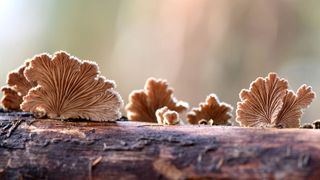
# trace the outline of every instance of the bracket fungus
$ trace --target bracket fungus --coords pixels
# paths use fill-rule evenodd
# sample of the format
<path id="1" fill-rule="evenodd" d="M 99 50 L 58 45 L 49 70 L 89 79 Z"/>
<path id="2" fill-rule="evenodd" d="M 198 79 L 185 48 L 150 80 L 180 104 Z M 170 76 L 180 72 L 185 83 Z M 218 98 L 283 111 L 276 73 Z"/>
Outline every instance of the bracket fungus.
<path id="1" fill-rule="evenodd" d="M 161 108 L 156 111 L 156 115 L 158 124 L 167 125 L 174 125 L 179 123 L 179 115 L 176 111 L 172 111 L 168 109 L 169 108 L 165 106 Z"/>
<path id="2" fill-rule="evenodd" d="M 241 126 L 248 127 L 267 127 L 290 128 L 300 128 L 300 120 L 303 112 L 302 110 L 308 107 L 315 97 L 315 94 L 310 86 L 303 85 L 298 89 L 296 93 L 288 89 L 288 83 L 285 79 L 281 79 L 274 73 L 269 73 L 268 77 L 264 78 L 258 78 L 253 82 L 251 83 L 249 91 L 245 89 L 240 92 L 240 96 L 241 102 L 238 102 L 236 115 L 237 113 L 236 121 L 240 123 Z"/>
<path id="3" fill-rule="evenodd" d="M 173 89 L 169 87 L 167 81 L 161 79 L 149 78 L 145 85 L 144 90 L 136 90 L 132 92 L 129 96 L 129 102 L 126 106 L 127 115 L 129 120 L 138 121 L 153 122 L 157 122 L 156 111 L 160 108 L 167 106 L 168 109 L 180 113 L 187 110 L 189 106 L 186 102 L 181 101 L 177 101 L 173 96 Z"/>
<path id="4" fill-rule="evenodd" d="M 199 108 L 193 108 L 187 115 L 187 121 L 191 124 L 196 124 L 215 125 L 227 125 L 231 124 L 228 120 L 232 117 L 231 113 L 233 109 L 230 105 L 223 102 L 221 103 L 218 98 L 215 94 L 209 94 L 211 95 L 207 96 L 206 101 L 205 103 L 201 103 L 199 104 Z"/>
<path id="5" fill-rule="evenodd" d="M 28 81 L 24 75 L 25 68 L 29 65 L 29 60 L 26 60 L 26 61 L 23 66 L 20 67 L 16 70 L 9 73 L 7 79 L 7 85 L 9 85 L 4 87 L 0 90 L 2 91 L 4 95 L 2 99 L 2 103 L 3 107 L 9 110 L 22 110 L 20 109 L 20 105 L 22 102 L 24 97 L 33 86 L 34 88 L 37 84 L 33 82 Z"/>
<path id="6" fill-rule="evenodd" d="M 81 118 L 96 121 L 113 121 L 121 117 L 120 108 L 122 107 L 123 103 L 121 96 L 113 89 L 115 86 L 115 82 L 107 79 L 100 75 L 97 64 L 93 62 L 84 60 L 82 61 L 75 57 L 71 56 L 65 52 L 61 51 L 51 56 L 45 53 L 33 57 L 24 71 L 24 75 L 29 82 L 36 82 L 37 86 L 33 87 L 29 90 L 27 95 L 23 97 L 23 101 L 20 107 L 24 111 L 31 112 L 36 115 L 41 117 L 47 115 L 49 118 L 58 119 Z"/>

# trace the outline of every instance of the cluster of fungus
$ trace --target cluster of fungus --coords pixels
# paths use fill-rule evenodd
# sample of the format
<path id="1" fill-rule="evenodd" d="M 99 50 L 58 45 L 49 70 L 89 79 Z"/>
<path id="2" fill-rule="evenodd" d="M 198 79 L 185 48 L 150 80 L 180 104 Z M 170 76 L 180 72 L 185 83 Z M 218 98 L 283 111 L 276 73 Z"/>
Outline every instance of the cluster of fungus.
<path id="1" fill-rule="evenodd" d="M 281 79 L 274 73 L 269 73 L 268 77 L 264 78 L 259 78 L 252 82 L 249 90 L 245 89 L 240 92 L 240 96 L 241 102 L 237 103 L 236 120 L 242 127 L 266 127 L 289 128 L 300 128 L 300 120 L 304 109 L 308 107 L 315 97 L 315 94 L 310 86 L 303 85 L 298 89 L 296 93 L 288 89 L 288 83 L 286 79 Z M 177 124 L 180 120 L 180 113 L 188 109 L 187 103 L 177 101 L 173 96 L 173 89 L 168 87 L 168 83 L 164 80 L 151 78 L 147 80 L 144 90 L 133 91 L 129 97 L 129 103 L 126 107 L 127 113 L 129 119 L 135 121 L 157 122 L 160 124 Z M 231 125 L 230 119 L 232 118 L 232 106 L 223 102 L 221 103 L 215 94 L 210 94 L 204 103 L 200 103 L 198 108 L 193 108 L 187 115 L 186 119 L 189 124 L 220 125 Z M 304 128 L 311 127 L 318 127 L 320 123 L 316 122 L 309 126 L 307 124 Z"/>
<path id="2" fill-rule="evenodd" d="M 188 109 L 188 104 L 182 101 L 177 101 L 173 96 L 173 89 L 169 87 L 167 81 L 160 79 L 151 78 L 147 80 L 147 81 L 143 90 L 137 90 L 132 92 L 129 96 L 129 102 L 126 107 L 127 115 L 129 120 L 138 121 L 154 122 L 158 122 L 158 124 L 170 125 L 179 124 L 180 120 L 180 115 Z M 205 103 L 201 103 L 199 108 L 195 108 L 190 111 L 187 115 L 187 119 L 188 123 L 193 124 L 221 125 L 226 125 L 230 124 L 229 119 L 232 117 L 231 112 L 233 108 L 229 105 L 225 103 L 220 103 L 217 96 L 211 93 L 207 98 Z"/>
<path id="3" fill-rule="evenodd" d="M 121 117 L 120 108 L 124 105 L 121 96 L 114 89 L 116 85 L 114 81 L 108 80 L 100 74 L 97 64 L 93 62 L 76 58 L 63 51 L 60 51 L 51 56 L 46 53 L 34 56 L 32 59 L 26 61 L 24 65 L 15 72 L 8 74 L 8 86 L 3 88 L 4 96 L 1 102 L 5 108 L 11 110 L 20 110 L 32 113 L 39 117 L 46 116 L 53 119 L 62 119 L 79 118 L 97 121 L 113 121 Z"/>
<path id="4" fill-rule="evenodd" d="M 280 79 L 275 73 L 271 73 L 265 78 L 259 78 L 254 81 L 251 85 L 249 90 L 242 90 L 240 94 L 241 102 L 238 103 L 236 121 L 240 123 L 241 126 L 248 127 L 267 127 L 290 128 L 300 128 L 300 121 L 303 111 L 301 111 L 309 106 L 309 105 L 315 97 L 315 93 L 312 91 L 311 86 L 303 85 L 298 89 L 296 93 L 288 89 L 288 82 L 284 79 Z"/>
<path id="5" fill-rule="evenodd" d="M 31 59 L 25 61 L 24 65 L 9 74 L 7 81 L 7 86 L 0 88 L 4 94 L 2 100 L 3 107 L 10 110 L 31 112 L 38 117 L 48 117 L 54 119 L 62 119 L 79 118 L 97 121 L 113 121 L 121 117 L 120 108 L 124 105 L 121 96 L 114 89 L 116 85 L 114 81 L 108 80 L 100 74 L 97 64 L 93 62 L 76 58 L 63 51 L 60 51 L 51 56 L 45 53 L 35 56 Z M 240 97 L 241 101 L 237 103 L 236 120 L 242 127 L 266 127 L 289 128 L 300 128 L 300 121 L 304 109 L 308 107 L 315 97 L 315 95 L 310 86 L 303 85 L 298 89 L 296 93 L 288 89 L 288 83 L 285 79 L 281 79 L 274 73 L 269 73 L 268 77 L 264 78 L 258 78 L 252 82 L 249 89 L 243 89 L 240 93 Z M 167 81 L 162 79 L 149 78 L 146 82 L 144 89 L 133 91 L 129 96 L 129 102 L 125 108 L 127 112 L 128 120 L 150 122 L 166 125 L 172 125 L 179 124 L 181 115 L 190 108 L 187 102 L 179 101 L 173 96 L 173 88 L 169 87 Z M 220 125 L 230 125 L 231 113 L 233 109 L 231 105 L 219 101 L 218 97 L 214 94 L 209 94 L 204 103 L 200 103 L 198 108 L 193 108 L 187 115 L 186 119 L 189 124 Z M 312 124 L 305 124 L 302 128 L 320 128 L 320 121 L 316 121 Z"/>

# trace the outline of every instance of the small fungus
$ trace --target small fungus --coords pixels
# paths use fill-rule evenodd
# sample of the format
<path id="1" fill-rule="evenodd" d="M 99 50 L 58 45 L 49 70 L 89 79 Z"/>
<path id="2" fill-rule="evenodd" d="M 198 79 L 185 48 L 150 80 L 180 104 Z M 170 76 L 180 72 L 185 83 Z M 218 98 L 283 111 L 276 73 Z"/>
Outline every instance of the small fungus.
<path id="1" fill-rule="evenodd" d="M 198 108 L 193 108 L 187 115 L 187 120 L 190 124 L 194 124 L 215 125 L 228 125 L 230 124 L 229 120 L 232 116 L 231 112 L 232 112 L 233 108 L 229 104 L 223 103 L 220 102 L 218 98 L 215 94 L 210 94 L 206 99 L 206 103 L 200 103 Z"/>
<path id="2" fill-rule="evenodd" d="M 145 85 L 144 90 L 136 90 L 132 92 L 129 96 L 129 102 L 126 106 L 127 115 L 129 120 L 138 121 L 153 122 L 157 122 L 156 113 L 157 110 L 165 106 L 170 110 L 180 113 L 188 109 L 188 105 L 186 102 L 178 101 L 173 97 L 173 89 L 168 87 L 168 84 L 166 80 L 159 79 L 149 78 Z"/>
<path id="3" fill-rule="evenodd" d="M 36 86 L 36 84 L 37 83 L 28 81 L 24 75 L 25 68 L 29 65 L 29 60 L 26 60 L 23 66 L 20 67 L 16 70 L 9 73 L 7 79 L 7 85 L 9 85 L 2 88 L 2 93 L 3 91 L 4 95 L 2 99 L 2 103 L 3 107 L 9 110 L 16 110 L 16 111 L 20 110 L 20 104 L 21 104 L 23 100 L 23 96 L 27 95 L 28 92 L 31 88 Z"/>
<path id="4" fill-rule="evenodd" d="M 317 120 L 312 123 L 314 127 L 314 129 L 320 129 L 320 120 Z"/>
<path id="5" fill-rule="evenodd" d="M 172 111 L 168 109 L 169 108 L 165 106 L 161 108 L 156 111 L 156 115 L 158 124 L 167 125 L 174 125 L 179 123 L 179 115 L 176 111 Z"/>
<path id="6" fill-rule="evenodd" d="M 18 93 L 11 88 L 9 87 L 2 87 L 1 90 L 3 93 L 4 94 L 1 100 L 2 104 L 5 109 L 18 111 L 19 109 L 20 111 L 20 105 L 22 102 L 22 97 L 18 95 Z"/>
<path id="7" fill-rule="evenodd" d="M 281 79 L 274 73 L 269 73 L 268 77 L 264 78 L 259 78 L 252 82 L 249 91 L 245 89 L 240 92 L 240 96 L 241 102 L 238 102 L 236 115 L 237 113 L 236 121 L 240 123 L 241 126 L 248 127 L 267 127 L 290 128 L 300 128 L 300 121 L 303 111 L 301 111 L 309 106 L 309 105 L 315 97 L 315 94 L 310 86 L 303 85 L 298 89 L 296 93 L 288 89 L 288 83 L 285 79 Z"/>
<path id="8" fill-rule="evenodd" d="M 29 61 L 31 60 L 26 60 L 23 66 L 19 67 L 17 71 L 14 71 L 8 74 L 7 84 L 15 90 L 19 95 L 23 97 L 23 96 L 27 95 L 28 92 L 31 88 L 36 86 L 37 85 L 36 82 L 27 80 L 24 74 L 26 68 L 29 66 L 30 62 Z"/>
<path id="9" fill-rule="evenodd" d="M 309 129 L 314 129 L 314 125 L 310 123 L 306 123 L 300 128 Z"/>
<path id="10" fill-rule="evenodd" d="M 87 60 L 82 61 L 75 57 L 71 56 L 65 52 L 61 51 L 51 56 L 45 53 L 36 56 L 29 61 L 29 64 L 24 71 L 24 75 L 29 82 L 36 82 L 37 86 L 30 89 L 27 95 L 23 97 L 23 101 L 20 108 L 24 111 L 31 112 L 36 115 L 41 117 L 46 115 L 50 118 L 57 119 L 81 118 L 96 121 L 113 121 L 121 117 L 120 109 L 123 103 L 121 96 L 113 89 L 115 86 L 115 82 L 111 80 L 107 80 L 105 77 L 101 76 L 96 63 Z"/>

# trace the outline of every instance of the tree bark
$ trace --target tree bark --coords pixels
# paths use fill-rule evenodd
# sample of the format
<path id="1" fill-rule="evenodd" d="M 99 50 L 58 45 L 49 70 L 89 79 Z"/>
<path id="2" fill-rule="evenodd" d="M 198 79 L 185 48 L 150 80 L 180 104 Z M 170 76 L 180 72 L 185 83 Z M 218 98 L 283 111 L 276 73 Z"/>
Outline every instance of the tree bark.
<path id="1" fill-rule="evenodd" d="M 255 179 L 315 179 L 320 177 L 320 131 L 305 129 L 274 129 L 209 126 L 164 126 L 147 123 L 119 121 L 115 123 L 106 123 L 83 121 L 65 121 L 42 119 L 35 119 L 31 117 L 5 115 L 0 116 L 0 179 L 210 179 L 214 178 Z"/>

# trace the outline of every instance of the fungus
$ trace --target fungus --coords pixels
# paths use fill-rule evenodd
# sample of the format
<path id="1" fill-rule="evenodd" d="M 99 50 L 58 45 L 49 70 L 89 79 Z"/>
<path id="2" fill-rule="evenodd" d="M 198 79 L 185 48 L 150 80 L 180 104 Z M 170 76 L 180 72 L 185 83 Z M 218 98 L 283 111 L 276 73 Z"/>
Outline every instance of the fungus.
<path id="1" fill-rule="evenodd" d="M 309 105 L 315 97 L 315 94 L 310 86 L 303 85 L 298 89 L 296 93 L 288 89 L 288 82 L 284 79 L 277 78 L 277 74 L 273 73 L 269 73 L 268 77 L 264 78 L 259 78 L 252 82 L 249 90 L 244 89 L 240 92 L 240 96 L 241 102 L 238 102 L 236 115 L 237 113 L 236 121 L 240 123 L 241 126 L 248 127 L 267 127 L 290 128 L 300 128 L 300 121 L 303 111 L 301 111 L 309 106 Z"/>
<path id="2" fill-rule="evenodd" d="M 23 96 L 27 95 L 28 92 L 31 88 L 36 86 L 37 85 L 36 82 L 27 80 L 24 74 L 25 69 L 29 66 L 30 62 L 29 61 L 31 60 L 26 60 L 23 66 L 19 67 L 17 71 L 12 72 L 8 74 L 7 84 L 15 90 L 19 95 L 23 97 Z"/>
<path id="3" fill-rule="evenodd" d="M 188 105 L 186 102 L 178 101 L 173 97 L 173 89 L 168 87 L 168 84 L 166 80 L 159 79 L 149 78 L 145 85 L 144 90 L 136 90 L 132 92 L 129 96 L 129 102 L 126 106 L 127 115 L 129 120 L 138 121 L 157 122 L 156 114 L 156 110 L 165 106 L 169 109 L 178 113 L 188 110 Z"/>
<path id="4" fill-rule="evenodd" d="M 228 125 L 230 124 L 229 120 L 232 116 L 231 112 L 232 112 L 233 108 L 229 104 L 223 103 L 220 102 L 218 98 L 215 94 L 209 94 L 211 95 L 207 96 L 206 101 L 205 103 L 200 103 L 198 108 L 193 108 L 187 115 L 187 121 L 192 124 L 216 125 Z"/>
<path id="5" fill-rule="evenodd" d="M 165 106 L 161 108 L 156 111 L 156 116 L 158 124 L 169 125 L 174 125 L 179 123 L 179 115 L 176 111 L 172 111 L 168 109 L 169 108 Z"/>
<path id="6" fill-rule="evenodd" d="M 60 52 L 55 53 L 53 57 L 45 53 L 36 56 L 29 61 L 29 66 L 25 69 L 24 74 L 26 78 L 29 82 L 36 82 L 37 86 L 30 89 L 27 95 L 23 97 L 23 102 L 20 107 L 24 111 L 31 112 L 36 115 L 41 117 L 47 115 L 49 118 L 58 119 L 81 118 L 96 121 L 113 121 L 121 117 L 120 109 L 123 103 L 121 97 L 113 88 L 115 88 L 115 82 L 107 79 L 100 75 L 97 64 L 93 62 L 84 60 L 82 61 L 75 57 L 71 56 L 65 52 L 60 51 Z"/>
<path id="7" fill-rule="evenodd" d="M 314 127 L 314 129 L 320 129 L 320 120 L 317 120 L 312 123 Z"/>
<path id="8" fill-rule="evenodd" d="M 36 84 L 37 83 L 28 81 L 24 75 L 24 71 L 25 69 L 29 64 L 29 60 L 25 61 L 24 65 L 20 67 L 16 70 L 9 73 L 7 79 L 7 84 L 8 86 L 2 88 L 2 92 L 4 93 L 2 100 L 3 107 L 10 110 L 16 110 L 16 111 L 20 110 L 20 104 L 21 104 L 23 100 L 23 96 L 27 95 L 28 92 L 31 88 L 36 86 Z"/>
<path id="9" fill-rule="evenodd" d="M 198 124 L 201 125 L 209 125 L 213 126 L 214 125 L 214 121 L 212 119 L 208 120 L 202 119 L 199 121 L 198 120 Z"/>
<path id="10" fill-rule="evenodd" d="M 2 104 L 5 109 L 12 110 L 16 110 L 16 111 L 20 110 L 20 105 L 22 102 L 22 97 L 18 95 L 18 93 L 11 88 L 9 87 L 2 87 L 1 90 L 2 91 L 4 95 L 1 100 Z"/>
<path id="11" fill-rule="evenodd" d="M 314 125 L 310 123 L 306 123 L 300 128 L 309 129 L 314 129 Z"/>

